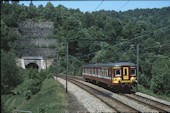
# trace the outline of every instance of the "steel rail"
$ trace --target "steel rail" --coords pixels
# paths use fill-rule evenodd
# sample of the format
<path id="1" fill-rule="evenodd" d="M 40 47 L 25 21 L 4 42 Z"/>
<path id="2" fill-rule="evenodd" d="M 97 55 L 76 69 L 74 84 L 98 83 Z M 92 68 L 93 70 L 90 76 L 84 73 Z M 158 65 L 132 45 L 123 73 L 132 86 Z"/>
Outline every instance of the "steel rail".
<path id="1" fill-rule="evenodd" d="M 145 97 L 134 94 L 121 94 L 121 95 L 126 97 L 135 101 L 143 104 L 153 109 L 155 109 L 159 111 L 160 112 L 170 112 L 170 106 L 156 101 L 152 100 L 148 98 L 145 98 Z"/>
<path id="2" fill-rule="evenodd" d="M 83 89 L 100 100 L 111 108 L 117 112 L 141 112 L 136 109 L 130 106 L 115 99 L 111 97 L 107 94 L 99 90 L 89 86 L 78 81 L 73 79 L 74 78 L 68 78 L 69 81 L 74 84 Z M 64 79 L 66 78 L 60 77 Z"/>

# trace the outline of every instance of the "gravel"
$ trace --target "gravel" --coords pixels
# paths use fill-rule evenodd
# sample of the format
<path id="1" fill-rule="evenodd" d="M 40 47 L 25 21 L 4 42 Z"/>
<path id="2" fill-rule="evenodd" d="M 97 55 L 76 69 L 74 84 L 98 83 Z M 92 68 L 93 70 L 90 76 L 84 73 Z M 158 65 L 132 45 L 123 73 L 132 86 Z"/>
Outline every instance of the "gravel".
<path id="1" fill-rule="evenodd" d="M 142 104 L 135 101 L 129 99 L 116 93 L 114 93 L 110 91 L 100 87 L 96 85 L 93 85 L 93 84 L 82 81 L 79 81 L 85 84 L 93 87 L 97 89 L 101 90 L 106 93 L 110 95 L 111 97 L 120 101 L 123 103 L 124 103 L 132 107 L 141 112 L 154 112 L 155 113 L 159 111 L 152 109 L 147 106 L 143 105 Z"/>
<path id="2" fill-rule="evenodd" d="M 170 102 L 157 98 L 143 93 L 137 92 L 136 91 L 136 95 L 142 96 L 146 98 L 148 98 L 155 101 L 168 105 L 170 105 Z"/>
<path id="3" fill-rule="evenodd" d="M 69 104 L 68 113 L 74 113 L 78 112 L 78 113 L 82 113 L 83 110 L 83 113 L 87 113 L 88 111 L 77 99 L 72 93 L 68 93 L 69 100 Z M 82 112 L 80 112 L 80 111 L 81 111 Z"/>
<path id="4" fill-rule="evenodd" d="M 75 85 L 69 82 L 68 83 L 68 92 L 73 94 L 77 99 L 88 111 L 89 112 L 115 112 L 114 110 L 109 107 L 97 98 L 87 92 Z M 54 78 L 57 80 L 65 87 L 65 80 L 60 78 Z M 82 111 L 76 111 L 79 112 L 84 112 Z"/>

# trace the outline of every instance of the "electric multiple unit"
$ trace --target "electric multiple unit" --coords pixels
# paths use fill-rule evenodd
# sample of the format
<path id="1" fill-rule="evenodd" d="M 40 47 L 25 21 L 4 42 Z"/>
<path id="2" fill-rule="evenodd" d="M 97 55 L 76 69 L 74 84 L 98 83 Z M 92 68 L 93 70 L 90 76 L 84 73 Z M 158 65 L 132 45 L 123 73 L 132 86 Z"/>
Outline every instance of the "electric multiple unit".
<path id="1" fill-rule="evenodd" d="M 83 67 L 83 71 L 82 75 L 85 79 L 87 81 L 95 81 L 96 83 L 100 82 L 112 87 L 113 86 L 119 86 L 124 87 L 129 86 L 127 87 L 132 88 L 132 86 L 135 86 L 137 82 L 136 71 L 136 65 L 134 63 L 128 62 L 117 62 L 119 63 L 115 63 L 97 64 L 92 64 L 84 65 Z"/>

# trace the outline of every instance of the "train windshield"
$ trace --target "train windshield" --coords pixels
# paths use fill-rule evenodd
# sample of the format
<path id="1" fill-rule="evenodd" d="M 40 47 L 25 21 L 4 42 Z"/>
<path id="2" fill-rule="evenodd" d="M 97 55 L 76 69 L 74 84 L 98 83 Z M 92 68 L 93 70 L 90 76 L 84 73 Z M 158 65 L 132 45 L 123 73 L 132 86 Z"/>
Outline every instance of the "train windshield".
<path id="1" fill-rule="evenodd" d="M 136 69 L 135 68 L 133 69 L 132 67 L 131 72 L 131 76 L 136 76 Z"/>
<path id="2" fill-rule="evenodd" d="M 121 70 L 120 69 L 116 69 L 115 72 L 115 76 L 121 76 Z"/>

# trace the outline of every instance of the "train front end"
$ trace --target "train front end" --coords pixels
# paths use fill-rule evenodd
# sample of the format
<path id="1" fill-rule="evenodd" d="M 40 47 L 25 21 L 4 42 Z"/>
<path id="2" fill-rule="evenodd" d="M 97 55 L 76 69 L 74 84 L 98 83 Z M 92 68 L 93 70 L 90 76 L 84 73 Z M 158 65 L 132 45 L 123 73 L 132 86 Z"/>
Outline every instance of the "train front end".
<path id="1" fill-rule="evenodd" d="M 123 64 L 122 62 L 122 65 L 118 65 L 113 67 L 113 75 L 112 82 L 115 86 L 116 85 L 123 87 L 127 87 L 127 85 L 130 89 L 132 86 L 135 87 L 137 83 L 137 76 L 136 67 L 135 65 L 130 63 L 131 64 Z"/>

